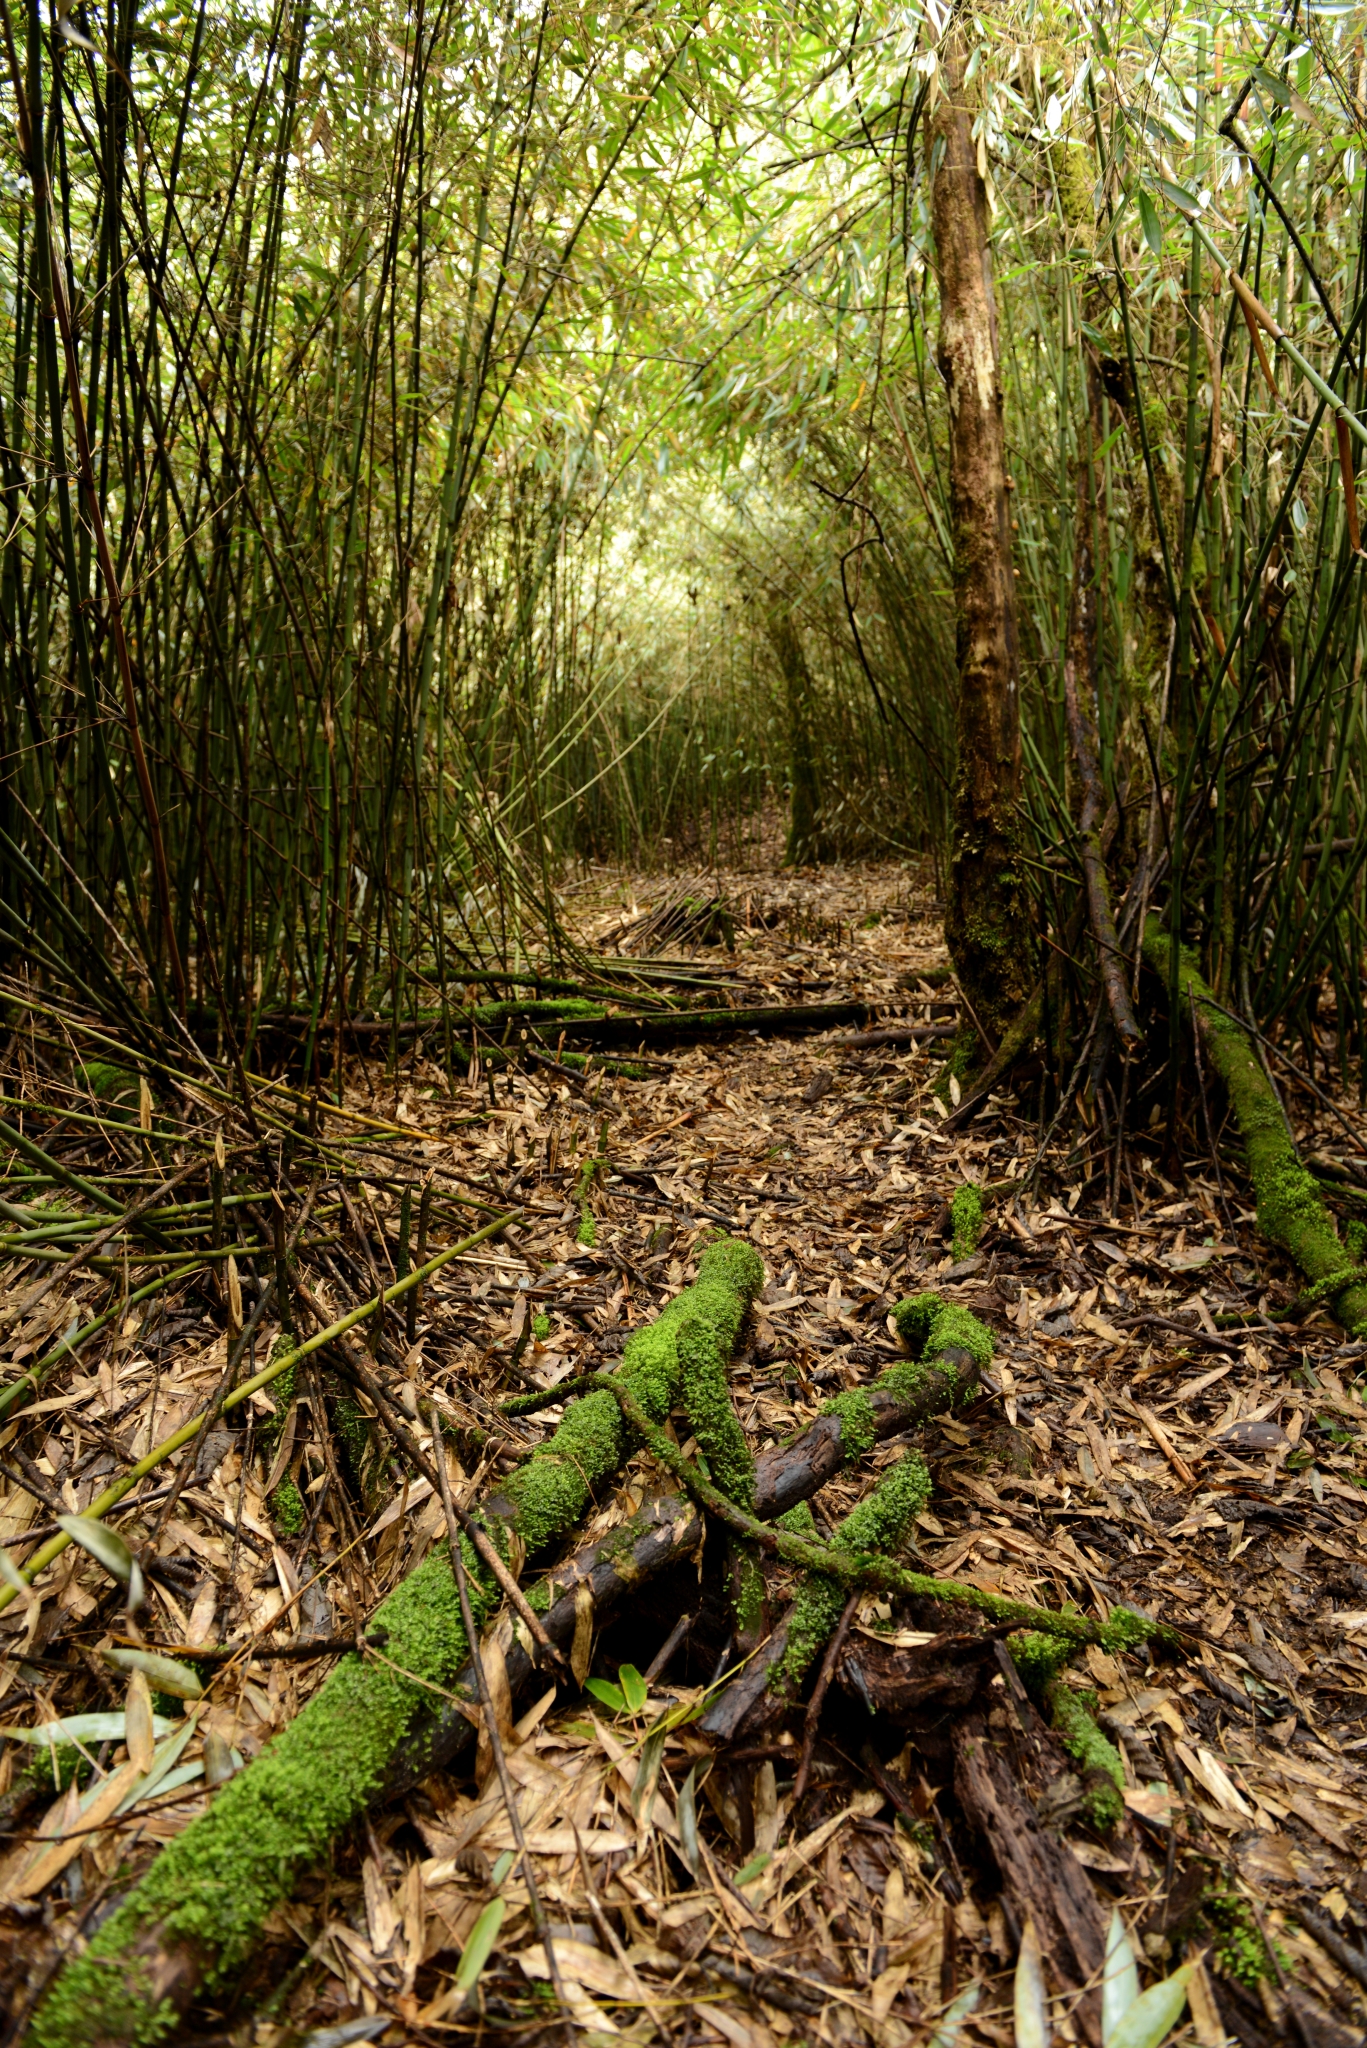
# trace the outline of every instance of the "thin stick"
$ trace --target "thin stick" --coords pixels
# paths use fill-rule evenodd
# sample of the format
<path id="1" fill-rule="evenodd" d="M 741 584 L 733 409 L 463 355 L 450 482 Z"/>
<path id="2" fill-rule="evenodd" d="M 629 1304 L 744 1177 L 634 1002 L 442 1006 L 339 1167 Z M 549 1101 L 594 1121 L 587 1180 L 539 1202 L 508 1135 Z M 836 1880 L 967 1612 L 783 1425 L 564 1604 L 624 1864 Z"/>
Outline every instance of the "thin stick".
<path id="1" fill-rule="evenodd" d="M 435 1490 L 439 1490 L 444 1463 L 444 1450 L 439 1429 L 434 1431 L 434 1457 L 429 1461 L 377 1378 L 351 1348 L 342 1369 L 375 1404 L 381 1420 L 400 1450 Z M 487 1532 L 463 1508 L 452 1501 L 453 1514 L 547 1658 L 563 1670 L 564 1661 Z M 313 1316 L 321 1322 L 323 1311 L 302 1279 L 296 1283 L 296 1290 Z"/>
<path id="2" fill-rule="evenodd" d="M 834 1672 L 836 1663 L 847 1637 L 862 1594 L 856 1588 L 848 1597 L 835 1632 L 829 1643 L 805 1713 L 803 1745 L 799 1767 L 792 1794 L 792 1808 L 796 1808 L 806 1789 L 822 1709 Z"/>
<path id="3" fill-rule="evenodd" d="M 554 1948 L 542 1906 L 485 1674 L 478 1636 L 473 1619 L 460 1541 L 459 1527 L 444 1456 L 435 1461 L 440 1493 L 447 1519 L 448 1539 L 461 1614 L 479 1699 L 527 1889 L 533 1923 L 544 1952 L 555 1993 L 565 2020 L 567 2041 L 573 2044 L 573 2029 Z M 440 1420 L 434 1404 L 428 1405 L 434 1436 L 440 1433 Z"/>

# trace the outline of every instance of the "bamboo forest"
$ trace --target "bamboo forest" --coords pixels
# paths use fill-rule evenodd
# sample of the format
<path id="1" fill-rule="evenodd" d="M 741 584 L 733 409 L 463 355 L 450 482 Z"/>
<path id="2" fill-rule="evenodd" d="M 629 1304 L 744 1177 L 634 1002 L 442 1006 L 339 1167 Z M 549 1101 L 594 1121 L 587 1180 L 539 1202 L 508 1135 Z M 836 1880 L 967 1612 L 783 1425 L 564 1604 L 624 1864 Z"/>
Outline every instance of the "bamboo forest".
<path id="1" fill-rule="evenodd" d="M 481 0 L 3 0 L 0 153 L 0 2048 L 1280 2048 L 1367 2048 L 1367 9 L 1361 0 Z"/>

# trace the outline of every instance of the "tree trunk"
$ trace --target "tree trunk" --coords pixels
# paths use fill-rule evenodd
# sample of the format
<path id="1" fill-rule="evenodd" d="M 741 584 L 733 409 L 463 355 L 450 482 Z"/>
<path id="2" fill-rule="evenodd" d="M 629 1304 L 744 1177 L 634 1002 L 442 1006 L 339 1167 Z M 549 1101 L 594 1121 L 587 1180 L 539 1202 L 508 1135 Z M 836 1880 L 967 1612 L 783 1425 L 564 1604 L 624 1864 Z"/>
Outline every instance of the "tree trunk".
<path id="1" fill-rule="evenodd" d="M 972 138 L 973 105 L 964 88 L 965 50 L 961 37 L 951 33 L 942 47 L 942 94 L 933 121 L 933 225 L 941 304 L 940 366 L 948 387 L 957 654 L 959 679 L 957 780 L 946 936 L 964 992 L 983 1026 L 999 1037 L 1031 993 L 1034 959 L 1031 907 L 1019 864 L 1021 759 L 1017 625 L 997 327 L 982 146 Z"/>

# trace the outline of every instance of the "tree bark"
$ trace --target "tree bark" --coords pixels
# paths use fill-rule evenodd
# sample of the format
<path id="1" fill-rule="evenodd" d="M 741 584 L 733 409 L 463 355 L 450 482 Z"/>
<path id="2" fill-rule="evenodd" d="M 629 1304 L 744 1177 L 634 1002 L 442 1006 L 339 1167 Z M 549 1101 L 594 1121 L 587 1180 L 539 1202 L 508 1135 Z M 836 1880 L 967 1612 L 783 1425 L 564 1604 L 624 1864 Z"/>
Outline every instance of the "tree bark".
<path id="1" fill-rule="evenodd" d="M 1021 758 L 1017 625 L 998 337 L 983 148 L 972 135 L 974 109 L 963 83 L 967 55 L 960 35 L 951 32 L 942 46 L 942 94 L 933 121 L 933 225 L 941 304 L 939 358 L 949 397 L 951 493 L 959 698 L 957 720 L 958 757 L 946 936 L 962 986 L 978 1018 L 999 1038 L 1030 995 L 1035 976 L 1031 908 L 1019 862 Z"/>

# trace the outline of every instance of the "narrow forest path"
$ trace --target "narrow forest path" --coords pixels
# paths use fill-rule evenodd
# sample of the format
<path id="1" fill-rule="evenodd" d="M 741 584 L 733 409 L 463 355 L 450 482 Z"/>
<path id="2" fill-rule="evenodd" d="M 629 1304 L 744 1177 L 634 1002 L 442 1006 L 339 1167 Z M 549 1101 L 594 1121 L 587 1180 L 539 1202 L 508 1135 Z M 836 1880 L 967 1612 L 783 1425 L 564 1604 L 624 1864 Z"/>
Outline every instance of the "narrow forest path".
<path id="1" fill-rule="evenodd" d="M 1033 1807 L 1080 1863 L 1104 1915 L 1121 1902 L 1146 1973 L 1205 1953 L 1193 2004 L 1196 2038 L 1359 2040 L 1352 1980 L 1289 1914 L 1305 1907 L 1352 1948 L 1367 1929 L 1367 1549 L 1358 1378 L 1364 1359 L 1323 1314 L 1236 1332 L 1217 1318 L 1290 1300 L 1295 1289 L 1256 1238 L 1239 1188 L 1194 1157 L 1180 1187 L 1137 1145 L 1125 1161 L 1118 1215 L 1105 1213 L 1103 1173 L 1026 1192 L 1039 1131 L 1004 1104 L 959 1134 L 946 1131 L 934 1043 L 858 1045 L 829 1032 L 784 1040 L 751 1036 L 647 1056 L 648 1078 L 484 1070 L 454 1088 L 419 1054 L 388 1087 L 358 1067 L 348 1104 L 389 1131 L 375 1156 L 528 1206 L 516 1240 L 483 1243 L 427 1285 L 419 1328 L 390 1385 L 412 1416 L 434 1395 L 456 1427 L 465 1494 L 552 1432 L 562 1410 L 506 1420 L 500 1400 L 605 1363 L 695 1272 L 700 1245 L 722 1229 L 760 1249 L 768 1279 L 731 1380 L 737 1414 L 755 1451 L 781 1441 L 897 1358 L 888 1313 L 899 1298 L 931 1288 L 988 1324 L 997 1351 L 973 1407 L 920 1433 L 935 1488 L 916 1530 L 916 1568 L 1100 1619 L 1125 1603 L 1190 1630 L 1191 1655 L 1113 1657 L 1092 1646 L 1077 1666 L 1126 1762 L 1126 1819 L 1109 1838 L 1089 1827 L 1057 1753 Z M 990 1849 L 966 1821 L 950 1705 L 870 1722 L 883 1645 L 911 1660 L 944 1622 L 865 1597 L 832 1687 L 801 1806 L 791 1799 L 802 1717 L 703 1772 L 710 1745 L 686 1724 L 664 1742 L 653 1820 L 632 1799 L 640 1737 L 662 1702 L 686 1702 L 713 1677 L 729 1633 L 725 1603 L 692 1558 L 641 1586 L 592 1644 L 592 1675 L 609 1689 L 623 1664 L 646 1671 L 683 1611 L 693 1626 L 641 1703 L 531 1692 L 503 1708 L 510 1766 L 576 2017 L 594 2034 L 767 2048 L 783 2037 L 909 2048 L 944 2007 L 980 1978 L 986 1993 L 960 2039 L 1005 2042 L 1016 1944 Z M 268 2048 L 319 2027 L 430 2042 L 480 2022 L 462 2003 L 456 1966 L 498 1883 L 507 1913 L 480 1989 L 485 2029 L 526 2030 L 545 1969 L 518 1881 L 498 1862 L 513 1842 L 497 1791 L 452 1770 L 371 1814 L 270 1920 L 253 1968 L 195 2023 Z M 298 1625 L 288 1599 L 304 1584 L 303 1635 L 352 1636 L 442 1532 L 439 1502 L 407 1478 L 368 1522 L 328 1501 L 303 1548 L 272 1524 L 271 1486 L 292 1469 L 308 1502 L 317 1415 L 265 1469 L 239 1432 L 213 1439 L 160 1542 L 188 1573 L 163 1577 L 149 1639 L 192 1646 L 249 1626 L 264 1653 L 215 1691 L 204 1723 L 247 1760 L 298 1711 L 327 1666 L 277 1653 Z M 924 1028 L 952 1008 L 937 907 L 906 868 L 710 876 L 735 923 L 696 957 L 760 1002 L 862 999 Z M 194 1309 L 177 1320 L 128 1324 L 113 1357 L 52 1399 L 42 1466 L 58 1484 L 103 1416 L 136 1449 L 205 1397 L 223 1342 Z M 205 1804 L 202 1780 L 128 1818 L 76 1857 L 38 1929 L 36 1891 L 19 1883 L 36 1819 L 8 1808 L 18 1841 L 0 1875 L 12 1931 L 32 1926 L 36 1946 L 10 1950 L 17 1993 Z M 43 1722 L 70 1710 L 60 1639 L 78 1642 L 102 1586 L 96 1564 L 75 1549 L 54 1600 L 4 1616 L 6 1719 Z M 601 872 L 570 892 L 573 915 L 599 946 L 679 894 L 678 884 Z M 586 1533 L 605 1537 L 668 1479 L 643 1451 L 597 1504 Z M 844 1513 L 901 1451 L 888 1446 L 830 1481 L 816 1501 L 819 1528 Z M 947 1205 L 966 1180 L 996 1187 L 976 1249 L 956 1256 Z M 1298 2020 L 1247 1957 L 1259 1914 L 1296 1986 Z M 704 1848 L 696 1886 L 676 1854 L 692 1769 Z M 13 1546 L 42 1508 L 17 1485 L 0 1504 L 0 1532 Z M 371 1189 L 375 1245 L 394 1233 L 397 1197 Z M 1000 1671 L 984 1696 L 1004 1726 L 1011 1680 Z M 267 2022 L 245 2019 L 274 1985 L 283 2000 Z"/>

